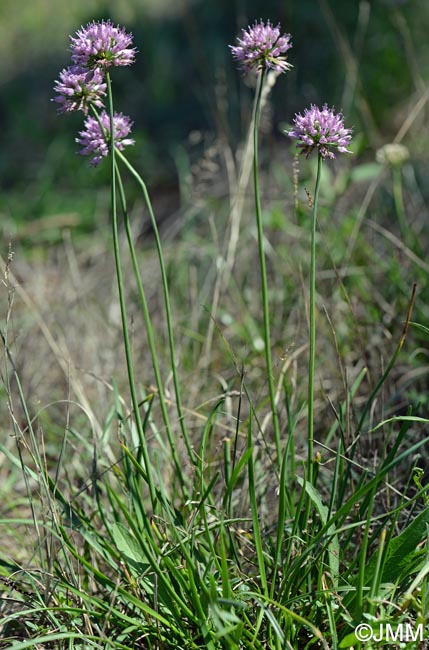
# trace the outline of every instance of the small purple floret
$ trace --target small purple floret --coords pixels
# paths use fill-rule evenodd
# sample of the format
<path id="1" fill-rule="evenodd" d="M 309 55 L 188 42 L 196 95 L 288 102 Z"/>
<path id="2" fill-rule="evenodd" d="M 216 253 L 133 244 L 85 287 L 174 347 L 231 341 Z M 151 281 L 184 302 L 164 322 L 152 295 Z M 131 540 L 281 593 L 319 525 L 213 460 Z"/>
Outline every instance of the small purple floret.
<path id="1" fill-rule="evenodd" d="M 318 150 L 323 159 L 328 158 L 336 158 L 332 149 L 342 153 L 352 153 L 347 148 L 350 143 L 352 135 L 352 129 L 344 128 L 344 119 L 342 113 L 336 113 L 325 104 L 322 109 L 312 104 L 310 109 L 304 109 L 304 115 L 296 114 L 293 123 L 295 128 L 285 133 L 290 137 L 299 140 L 297 147 L 308 157 L 314 149 Z"/>
<path id="2" fill-rule="evenodd" d="M 82 146 L 80 153 L 81 155 L 92 156 L 90 164 L 94 166 L 98 165 L 104 157 L 109 154 L 110 136 L 110 119 L 107 111 L 102 111 L 99 117 L 103 130 L 95 117 L 88 116 L 85 121 L 83 130 L 79 132 L 79 136 L 75 141 Z M 114 137 L 115 147 L 122 151 L 126 146 L 134 144 L 134 139 L 128 137 L 132 127 L 132 123 L 130 119 L 121 113 L 114 113 Z M 104 128 L 107 138 L 103 132 Z"/>
<path id="3" fill-rule="evenodd" d="M 261 19 L 259 23 L 255 22 L 253 26 L 249 26 L 247 30 L 242 29 L 242 38 L 237 38 L 238 46 L 229 46 L 233 56 L 238 62 L 244 72 L 248 72 L 253 69 L 258 70 L 271 69 L 281 73 L 285 72 L 292 67 L 286 60 L 285 53 L 292 47 L 290 34 L 285 34 L 281 35 L 281 27 L 279 23 L 276 27 L 272 26 L 269 19 L 266 24 Z"/>
<path id="4" fill-rule="evenodd" d="M 105 69 L 111 66 L 124 66 L 131 65 L 135 59 L 136 49 L 131 47 L 133 38 L 132 35 L 127 33 L 124 28 L 119 26 L 114 26 L 110 20 L 104 21 L 98 22 L 93 21 L 86 26 L 77 31 L 75 37 L 70 37 L 71 45 L 71 58 L 74 64 L 79 67 L 85 69 L 93 69 L 98 67 Z"/>
<path id="5" fill-rule="evenodd" d="M 52 99 L 60 105 L 58 109 L 60 113 L 82 110 L 86 115 L 90 105 L 100 108 L 104 106 L 102 97 L 106 95 L 106 84 L 102 72 L 98 70 L 83 72 L 74 67 L 62 70 L 59 75 L 59 79 L 55 82 L 54 89 L 58 96 Z"/>

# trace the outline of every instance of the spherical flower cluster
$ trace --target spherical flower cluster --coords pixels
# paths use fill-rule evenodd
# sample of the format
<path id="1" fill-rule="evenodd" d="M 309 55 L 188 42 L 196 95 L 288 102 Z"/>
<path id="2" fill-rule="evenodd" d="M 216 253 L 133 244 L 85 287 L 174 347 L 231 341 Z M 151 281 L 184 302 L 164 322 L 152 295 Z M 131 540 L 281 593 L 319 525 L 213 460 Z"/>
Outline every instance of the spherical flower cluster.
<path id="1" fill-rule="evenodd" d="M 376 160 L 381 164 L 386 164 L 392 167 L 399 167 L 403 165 L 410 157 L 410 153 L 406 146 L 399 143 L 389 143 L 377 150 L 376 155 Z"/>
<path id="2" fill-rule="evenodd" d="M 103 106 L 102 98 L 106 93 L 106 85 L 104 81 L 104 73 L 108 67 L 129 65 L 134 62 L 136 49 L 130 47 L 132 43 L 132 35 L 128 34 L 123 27 L 116 27 L 109 21 L 94 22 L 78 30 L 75 37 L 70 37 L 72 66 L 62 71 L 59 78 L 55 83 L 54 88 L 57 95 L 53 100 L 60 104 L 59 112 L 81 110 L 86 114 L 91 103 L 98 108 Z"/>
<path id="3" fill-rule="evenodd" d="M 290 41 L 291 37 L 288 33 L 281 35 L 280 28 L 280 24 L 275 27 L 272 26 L 269 19 L 266 24 L 261 19 L 259 23 L 255 22 L 254 26 L 249 26 L 247 30 L 242 29 L 242 38 L 237 38 L 238 45 L 234 46 L 229 46 L 233 56 L 238 62 L 243 71 L 248 72 L 253 69 L 258 70 L 271 69 L 281 73 L 285 72 L 292 67 L 286 60 L 285 54 L 292 46 Z"/>
<path id="4" fill-rule="evenodd" d="M 307 157 L 311 154 L 313 150 L 317 149 L 322 158 L 335 158 L 334 150 L 343 153 L 351 153 L 347 148 L 351 140 L 352 129 L 344 128 L 344 119 L 342 113 L 336 113 L 325 104 L 322 109 L 312 104 L 310 109 L 305 109 L 304 115 L 296 114 L 294 120 L 294 129 L 286 132 L 289 137 L 299 140 L 298 146 Z"/>
<path id="5" fill-rule="evenodd" d="M 109 154 L 110 138 L 110 116 L 105 110 L 99 116 L 99 120 L 92 116 L 88 116 L 85 121 L 83 130 L 79 132 L 79 136 L 75 141 L 82 146 L 81 155 L 92 156 L 90 163 L 94 166 L 98 165 L 104 157 Z M 127 137 L 131 131 L 132 123 L 129 118 L 121 113 L 114 113 L 114 120 L 113 127 L 115 147 L 122 151 L 126 146 L 134 144 L 134 140 Z"/>
<path id="6" fill-rule="evenodd" d="M 99 108 L 103 107 L 103 101 L 102 97 L 106 94 L 106 85 L 102 72 L 98 70 L 90 71 L 82 71 L 74 67 L 70 67 L 60 72 L 59 79 L 55 82 L 54 89 L 57 94 L 53 101 L 59 104 L 59 112 L 68 112 L 82 110 L 86 115 L 91 104 Z"/>
<path id="7" fill-rule="evenodd" d="M 132 64 L 135 59 L 136 49 L 131 47 L 132 41 L 132 35 L 127 33 L 124 28 L 113 25 L 110 20 L 104 21 L 100 22 L 93 22 L 78 30 L 75 37 L 70 37 L 71 45 L 71 58 L 74 64 L 82 68 L 93 69 L 98 67 L 105 68 L 112 66 L 126 66 Z"/>
<path id="8" fill-rule="evenodd" d="M 126 66 L 134 62 L 136 49 L 132 47 L 132 35 L 127 33 L 124 28 L 113 25 L 110 20 L 98 22 L 94 21 L 77 31 L 75 37 L 70 37 L 72 66 L 63 69 L 54 85 L 56 97 L 52 100 L 59 104 L 59 112 L 82 111 L 86 116 L 90 108 L 94 110 L 104 108 L 103 98 L 106 94 L 107 85 L 105 81 L 107 70 L 110 66 Z M 76 140 L 82 147 L 81 154 L 92 156 L 90 163 L 96 166 L 109 151 L 110 131 L 110 118 L 104 109 L 98 117 L 87 117 L 83 129 Z M 132 124 L 128 117 L 115 113 L 114 118 L 114 145 L 121 150 L 129 144 L 134 144 L 134 140 L 128 137 Z"/>

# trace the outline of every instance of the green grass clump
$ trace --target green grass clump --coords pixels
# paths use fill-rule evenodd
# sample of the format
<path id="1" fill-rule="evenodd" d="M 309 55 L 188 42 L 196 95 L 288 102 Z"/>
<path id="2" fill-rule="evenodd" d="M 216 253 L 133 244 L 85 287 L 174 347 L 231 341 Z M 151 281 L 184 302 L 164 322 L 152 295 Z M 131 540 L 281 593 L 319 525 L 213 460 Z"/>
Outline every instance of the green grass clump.
<path id="1" fill-rule="evenodd" d="M 123 410 L 118 394 L 101 437 L 105 443 L 116 436 L 122 450 L 118 461 L 112 466 L 105 459 L 102 443 L 91 451 L 91 443 L 79 447 L 89 460 L 92 451 L 94 475 L 77 491 L 75 486 L 60 488 L 61 476 L 66 470 L 67 445 L 74 432 L 65 433 L 55 474 L 41 457 L 41 442 L 28 416 L 27 429 L 15 433 L 21 440 L 19 457 L 2 447 L 10 462 L 22 469 L 30 510 L 26 519 L 9 519 L 9 525 L 26 526 L 37 540 L 35 557 L 22 565 L 3 558 L 3 585 L 9 595 L 2 621 L 2 635 L 6 647 L 303 648 L 318 639 L 323 647 L 351 647 L 355 642 L 352 629 L 361 621 L 402 623 L 427 620 L 426 575 L 427 551 L 424 549 L 428 519 L 426 489 L 415 464 L 426 438 L 414 442 L 410 429 L 418 419 L 409 415 L 375 426 L 372 433 L 375 438 L 381 430 L 386 435 L 376 463 L 358 458 L 342 447 L 341 436 L 334 435 L 339 426 L 343 431 L 346 405 L 341 404 L 339 420 L 331 433 L 338 441 L 325 449 L 323 461 L 315 458 L 314 473 L 318 488 L 306 483 L 296 458 L 294 422 L 298 414 L 289 412 L 289 435 L 282 457 L 280 475 L 274 457 L 275 447 L 265 441 L 257 415 L 258 405 L 249 404 L 245 379 L 236 400 L 236 430 L 227 432 L 221 427 L 226 398 L 221 398 L 208 415 L 195 454 L 197 462 L 186 469 L 188 498 L 184 500 L 180 478 L 160 435 L 160 444 L 153 444 L 150 467 L 145 467 L 136 426 Z M 151 414 L 153 398 L 141 404 L 144 411 L 144 435 L 149 439 L 154 435 Z M 148 471 L 156 485 L 152 507 L 148 490 Z M 409 475 L 400 495 L 395 472 Z M 305 519 L 303 505 L 308 497 L 312 505 L 310 518 Z M 222 447 L 221 459 L 211 452 L 217 438 L 217 448 Z"/>

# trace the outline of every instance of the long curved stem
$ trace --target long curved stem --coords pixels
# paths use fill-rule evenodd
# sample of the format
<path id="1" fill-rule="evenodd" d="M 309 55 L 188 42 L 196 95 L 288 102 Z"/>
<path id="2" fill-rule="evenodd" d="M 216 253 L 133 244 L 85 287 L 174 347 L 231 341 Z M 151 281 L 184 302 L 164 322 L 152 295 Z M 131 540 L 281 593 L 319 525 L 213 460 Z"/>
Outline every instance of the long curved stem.
<path id="1" fill-rule="evenodd" d="M 171 429 L 164 394 L 155 341 L 150 314 L 143 285 L 141 279 L 128 213 L 126 199 L 121 176 L 118 168 L 116 165 L 116 171 L 119 194 L 122 210 L 124 217 L 125 229 L 134 273 L 137 285 L 141 307 L 145 324 L 155 377 L 160 401 L 160 405 L 175 468 L 181 487 L 183 495 L 187 498 L 189 497 L 187 491 L 182 469 L 182 465 L 178 456 L 176 446 Z"/>
<path id="2" fill-rule="evenodd" d="M 190 460 L 196 464 L 196 456 L 190 440 L 185 421 L 182 406 L 180 387 L 176 364 L 176 358 L 169 293 L 167 276 L 159 232 L 149 195 L 146 185 L 140 175 L 126 158 L 120 151 L 116 150 L 116 155 L 120 159 L 136 180 L 142 190 L 147 209 L 149 214 L 154 235 L 158 256 L 160 266 L 166 315 L 168 340 L 169 341 L 170 361 L 175 392 L 176 406 L 182 434 Z M 160 383 L 157 389 L 162 391 L 162 384 Z"/>
<path id="3" fill-rule="evenodd" d="M 277 458 L 280 466 L 281 460 L 280 431 L 278 415 L 275 396 L 275 392 L 272 368 L 271 346 L 270 337 L 270 319 L 269 314 L 268 291 L 264 244 L 261 203 L 260 198 L 258 170 L 258 138 L 260 119 L 262 94 L 265 75 L 265 70 L 260 73 L 258 93 L 255 112 L 253 138 L 254 149 L 253 162 L 253 172 L 255 201 L 259 257 L 260 263 L 261 285 L 263 306 L 264 338 L 265 356 L 270 402 L 272 414 Z"/>
<path id="4" fill-rule="evenodd" d="M 114 133 L 114 123 L 113 102 L 110 76 L 107 71 L 106 77 L 108 96 L 108 101 L 110 120 L 110 148 L 111 182 L 112 225 L 113 245 L 116 271 L 119 297 L 124 344 L 129 386 L 139 440 L 141 446 L 146 467 L 148 485 L 153 509 L 155 509 L 156 499 L 156 492 L 153 480 L 144 432 L 143 426 L 140 413 L 135 381 L 127 319 L 126 304 L 120 254 L 117 213 L 116 182 L 116 167 Z"/>
<path id="5" fill-rule="evenodd" d="M 315 305 L 316 283 L 316 231 L 318 200 L 323 157 L 319 154 L 315 189 L 312 214 L 311 235 L 311 256 L 310 279 L 309 329 L 309 362 L 308 385 L 308 432 L 307 436 L 308 452 L 308 459 L 307 480 L 311 485 L 313 482 L 314 425 L 314 389 L 315 367 L 316 334 L 315 319 Z"/>

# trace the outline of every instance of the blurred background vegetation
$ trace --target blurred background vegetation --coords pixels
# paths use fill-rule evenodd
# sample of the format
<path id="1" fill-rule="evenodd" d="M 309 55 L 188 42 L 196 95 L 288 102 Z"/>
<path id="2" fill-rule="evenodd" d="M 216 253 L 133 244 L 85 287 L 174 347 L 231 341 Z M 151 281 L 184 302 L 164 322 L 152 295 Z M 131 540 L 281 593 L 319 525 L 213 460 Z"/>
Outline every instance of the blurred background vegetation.
<path id="1" fill-rule="evenodd" d="M 429 4 L 426 0 L 350 0 L 341 3 L 330 0 L 187 0 L 75 0 L 66 3 L 53 0 L 2 0 L 0 7 L 0 111 L 2 128 L 0 164 L 2 234 L 4 238 L 30 234 L 33 244 L 39 232 L 27 225 L 34 220 L 52 218 L 54 224 L 78 225 L 80 230 L 93 229 L 99 198 L 93 191 L 94 181 L 99 185 L 108 172 L 105 168 L 89 174 L 87 165 L 76 154 L 75 134 L 81 126 L 81 115 L 57 116 L 52 88 L 59 71 L 69 64 L 68 36 L 92 19 L 110 18 L 133 32 L 139 53 L 136 65 L 113 75 L 117 108 L 132 116 L 137 144 L 132 154 L 155 193 L 176 194 L 178 155 L 192 133 L 216 133 L 226 139 L 234 151 L 245 133 L 251 110 L 252 90 L 236 69 L 228 49 L 241 29 L 260 17 L 277 22 L 294 37 L 290 58 L 295 68 L 274 88 L 272 103 L 272 138 L 286 148 L 292 148 L 280 132 L 279 123 L 290 122 L 295 112 L 312 103 L 328 103 L 344 110 L 347 120 L 362 137 L 360 152 L 370 151 L 391 140 L 427 84 Z M 416 123 L 413 153 L 425 170 L 426 146 Z"/>

